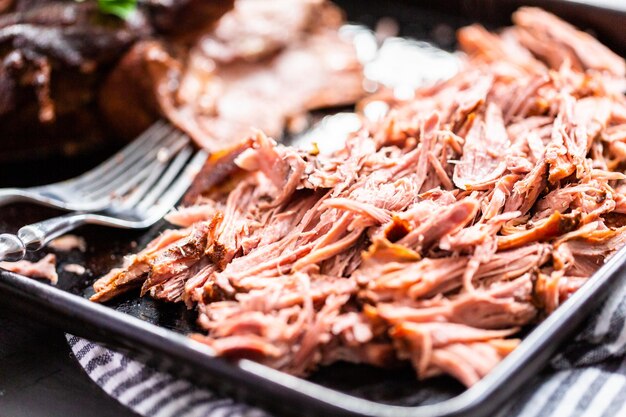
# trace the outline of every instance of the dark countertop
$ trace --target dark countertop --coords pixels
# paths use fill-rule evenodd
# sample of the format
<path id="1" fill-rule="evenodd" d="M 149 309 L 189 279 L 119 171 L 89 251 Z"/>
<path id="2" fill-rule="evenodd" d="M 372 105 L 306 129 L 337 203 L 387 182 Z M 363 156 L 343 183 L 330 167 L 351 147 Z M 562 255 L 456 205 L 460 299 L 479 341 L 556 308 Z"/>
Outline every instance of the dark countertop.
<path id="1" fill-rule="evenodd" d="M 74 416 L 97 417 L 137 417 L 135 414 L 110 397 L 89 379 L 71 353 L 62 331 L 34 321 L 0 305 L 0 417 L 61 417 Z"/>

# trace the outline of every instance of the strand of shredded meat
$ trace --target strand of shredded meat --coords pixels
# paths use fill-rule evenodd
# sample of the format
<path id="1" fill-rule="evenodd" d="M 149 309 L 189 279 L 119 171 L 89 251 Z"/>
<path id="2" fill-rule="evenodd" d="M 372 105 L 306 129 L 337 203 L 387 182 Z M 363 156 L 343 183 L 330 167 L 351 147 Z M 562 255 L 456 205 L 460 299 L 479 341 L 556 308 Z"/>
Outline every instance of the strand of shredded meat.
<path id="1" fill-rule="evenodd" d="M 319 366 L 341 360 L 387 366 L 409 360 L 420 379 L 447 373 L 468 386 L 477 382 L 517 346 L 516 332 L 553 311 L 590 277 L 626 241 L 626 177 L 622 172 L 626 158 L 625 62 L 589 36 L 539 9 L 523 8 L 513 15 L 515 26 L 495 35 L 476 25 L 459 31 L 460 46 L 468 53 L 464 70 L 452 79 L 435 86 L 418 90 L 410 101 L 387 100 L 391 110 L 382 122 L 368 123 L 347 141 L 345 148 L 330 156 L 312 154 L 279 145 L 260 133 L 208 164 L 188 199 L 193 203 L 172 213 L 168 219 L 182 229 L 167 231 L 121 267 L 96 282 L 94 301 L 105 301 L 130 288 L 141 287 L 142 293 L 196 308 L 205 333 L 192 336 L 227 358 L 250 358 L 297 375 L 309 374 Z"/>
<path id="2" fill-rule="evenodd" d="M 49 281 L 54 285 L 58 282 L 58 275 L 56 269 L 56 256 L 53 254 L 49 254 L 38 261 L 34 262 L 23 260 L 12 262 L 0 262 L 0 268 L 12 272 L 28 277 L 45 279 Z"/>

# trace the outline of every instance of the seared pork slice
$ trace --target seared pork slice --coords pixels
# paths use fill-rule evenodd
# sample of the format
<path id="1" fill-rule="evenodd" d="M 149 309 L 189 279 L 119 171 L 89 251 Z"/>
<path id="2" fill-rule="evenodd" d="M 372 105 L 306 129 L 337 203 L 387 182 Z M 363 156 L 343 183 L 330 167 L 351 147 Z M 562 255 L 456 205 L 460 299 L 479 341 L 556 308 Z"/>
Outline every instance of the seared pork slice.
<path id="1" fill-rule="evenodd" d="M 187 56 L 179 59 L 162 43 L 139 44 L 128 53 L 109 77 L 101 102 L 105 114 L 131 133 L 132 127 L 138 132 L 145 124 L 139 126 L 119 104 L 119 95 L 137 104 L 142 123 L 161 114 L 188 134 L 201 146 L 213 152 L 235 145 L 258 128 L 271 136 L 280 137 L 290 121 L 312 109 L 352 104 L 363 96 L 362 70 L 352 43 L 339 37 L 338 27 L 342 20 L 337 10 L 324 0 L 308 0 L 269 2 L 237 0 L 233 10 L 222 17 L 213 31 L 200 38 Z"/>
<path id="2" fill-rule="evenodd" d="M 216 70 L 203 74 L 201 70 L 210 65 L 200 51 L 194 51 L 189 61 L 189 66 L 181 81 L 182 88 L 172 105 L 173 109 L 163 108 L 168 117 L 194 137 L 202 147 L 217 151 L 227 143 L 247 137 L 253 128 L 260 129 L 270 136 L 280 137 L 290 119 L 298 118 L 309 109 L 351 104 L 362 96 L 362 84 L 361 67 L 357 60 L 352 45 L 340 39 L 335 31 L 311 35 L 300 42 L 271 57 L 259 62 L 240 61 L 217 66 Z M 186 85 L 202 85 L 201 89 L 195 87 L 188 96 L 184 96 Z"/>

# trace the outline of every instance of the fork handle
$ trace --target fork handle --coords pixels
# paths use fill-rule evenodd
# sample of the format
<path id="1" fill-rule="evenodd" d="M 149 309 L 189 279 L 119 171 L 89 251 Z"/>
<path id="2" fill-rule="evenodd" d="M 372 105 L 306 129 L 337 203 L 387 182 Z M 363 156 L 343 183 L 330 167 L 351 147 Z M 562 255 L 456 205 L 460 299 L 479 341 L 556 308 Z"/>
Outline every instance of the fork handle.
<path id="1" fill-rule="evenodd" d="M 12 188 L 2 188 L 0 191 L 0 206 L 1 206 L 15 202 L 26 200 L 27 198 L 23 190 Z"/>
<path id="2" fill-rule="evenodd" d="M 32 251 L 39 250 L 51 240 L 83 225 L 87 223 L 87 216 L 83 213 L 74 213 L 53 218 L 25 226 L 19 229 L 17 233 L 18 237 L 23 243 L 27 251 Z"/>
<path id="3" fill-rule="evenodd" d="M 0 261 L 9 261 L 11 262 L 21 260 L 25 256 L 26 250 L 24 243 L 16 236 L 11 234 L 0 234 Z"/>

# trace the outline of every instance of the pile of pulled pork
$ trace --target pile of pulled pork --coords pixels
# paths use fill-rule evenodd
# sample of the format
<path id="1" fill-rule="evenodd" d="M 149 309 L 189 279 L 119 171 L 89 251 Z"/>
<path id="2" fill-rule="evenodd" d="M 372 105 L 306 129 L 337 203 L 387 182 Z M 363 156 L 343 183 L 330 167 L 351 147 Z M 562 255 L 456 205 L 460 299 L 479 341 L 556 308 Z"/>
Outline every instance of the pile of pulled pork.
<path id="1" fill-rule="evenodd" d="M 626 160 L 625 62 L 591 37 L 542 10 L 524 7 L 513 15 L 515 26 L 494 34 L 477 25 L 459 31 L 460 46 L 467 53 L 464 70 L 448 82 L 417 90 L 411 100 L 398 100 L 383 92 L 360 105 L 382 100 L 391 108 L 385 119 L 374 122 L 363 119 L 363 128 L 348 139 L 345 148 L 329 156 L 282 146 L 260 133 L 211 161 L 197 182 L 192 203 L 170 214 L 167 220 L 182 228 L 166 231 L 138 254 L 96 282 L 93 300 L 103 302 L 131 288 L 140 287 L 142 294 L 196 308 L 205 334 L 192 336 L 227 358 L 250 358 L 295 375 L 306 375 L 322 365 L 341 360 L 388 367 L 409 360 L 420 379 L 447 373 L 468 386 L 476 383 L 520 343 L 515 334 L 560 306 L 626 241 L 626 176 L 621 172 Z"/>

